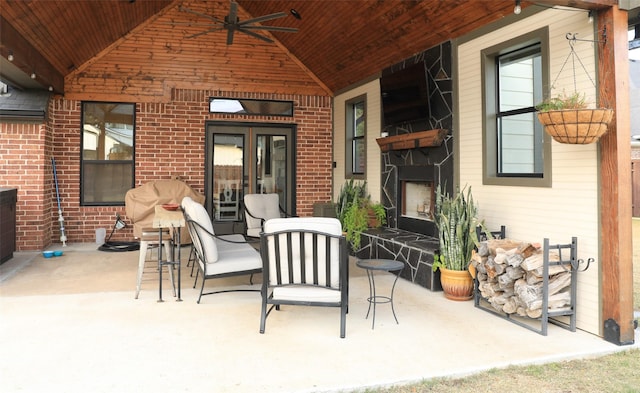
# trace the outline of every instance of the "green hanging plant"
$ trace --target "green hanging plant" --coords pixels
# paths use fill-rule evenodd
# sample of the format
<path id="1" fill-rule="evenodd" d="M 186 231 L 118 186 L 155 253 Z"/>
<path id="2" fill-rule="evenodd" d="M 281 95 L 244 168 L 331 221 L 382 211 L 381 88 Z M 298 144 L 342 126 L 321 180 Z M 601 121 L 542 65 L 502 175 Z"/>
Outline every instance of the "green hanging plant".
<path id="1" fill-rule="evenodd" d="M 550 97 L 549 99 L 543 101 L 535 106 L 536 110 L 540 112 L 545 112 L 555 110 L 580 109 L 585 109 L 588 105 L 584 93 L 575 92 L 569 96 L 564 92 L 557 96 Z"/>

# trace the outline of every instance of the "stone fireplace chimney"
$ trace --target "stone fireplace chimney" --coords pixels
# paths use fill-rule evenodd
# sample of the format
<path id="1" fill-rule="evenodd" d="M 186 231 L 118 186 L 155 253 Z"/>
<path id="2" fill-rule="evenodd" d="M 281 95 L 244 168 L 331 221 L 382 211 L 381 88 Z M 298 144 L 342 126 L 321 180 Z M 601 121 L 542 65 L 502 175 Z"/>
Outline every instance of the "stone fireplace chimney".
<path id="1" fill-rule="evenodd" d="M 430 236 L 437 236 L 432 214 L 435 201 L 434 195 L 438 186 L 453 194 L 454 178 L 453 135 L 453 89 L 451 53 L 451 42 L 445 42 L 391 67 L 384 72 L 393 73 L 419 61 L 424 61 L 429 94 L 429 118 L 385 127 L 382 131 L 386 132 L 391 137 L 414 135 L 426 130 L 442 129 L 446 131 L 441 144 L 434 144 L 430 146 L 421 145 L 418 141 L 395 145 L 385 149 L 381 147 L 382 170 L 381 177 L 382 190 L 381 201 L 387 212 L 387 227 L 397 229 L 402 229 Z"/>

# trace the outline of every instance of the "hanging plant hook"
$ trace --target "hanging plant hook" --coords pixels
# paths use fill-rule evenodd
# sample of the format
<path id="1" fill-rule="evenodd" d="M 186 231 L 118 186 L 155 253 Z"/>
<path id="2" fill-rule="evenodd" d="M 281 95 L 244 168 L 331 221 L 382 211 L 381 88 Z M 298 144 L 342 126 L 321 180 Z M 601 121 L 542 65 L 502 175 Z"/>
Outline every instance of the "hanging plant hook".
<path id="1" fill-rule="evenodd" d="M 577 41 L 585 42 L 598 43 L 606 44 L 607 42 L 607 30 L 606 25 L 603 29 L 602 34 L 602 40 L 592 40 L 578 39 L 577 37 L 578 33 L 567 33 L 566 35 L 566 39 L 570 41 L 570 45 L 573 46 L 573 44 Z"/>
<path id="2" fill-rule="evenodd" d="M 570 51 L 563 64 L 561 68 L 553 82 L 552 87 L 556 86 L 556 83 L 564 68 L 570 59 L 572 59 L 574 92 L 577 92 L 576 67 L 576 59 L 582 68 L 582 69 L 589 79 L 595 88 L 596 85 L 593 79 L 575 50 L 574 46 L 577 41 L 594 43 L 595 42 L 602 43 L 606 43 L 606 26 L 603 32 L 604 41 L 578 39 L 577 37 L 578 33 L 566 33 L 565 38 L 569 41 Z"/>

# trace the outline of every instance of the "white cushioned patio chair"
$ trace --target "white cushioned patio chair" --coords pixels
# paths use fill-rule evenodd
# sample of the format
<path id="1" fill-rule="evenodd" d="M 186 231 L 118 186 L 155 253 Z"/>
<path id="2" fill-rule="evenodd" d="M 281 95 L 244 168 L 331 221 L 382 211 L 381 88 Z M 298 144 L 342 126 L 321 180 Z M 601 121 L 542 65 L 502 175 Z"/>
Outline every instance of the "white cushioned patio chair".
<path id="1" fill-rule="evenodd" d="M 261 236 L 261 255 L 263 263 L 263 280 L 261 294 L 262 299 L 260 333 L 264 333 L 267 315 L 275 308 L 279 310 L 281 305 L 296 305 L 338 307 L 340 311 L 340 337 L 345 338 L 346 316 L 348 309 L 348 256 L 346 239 L 343 235 L 340 221 L 334 218 L 316 217 L 307 217 L 303 218 L 276 218 L 266 221 Z"/>
<path id="2" fill-rule="evenodd" d="M 252 284 L 252 276 L 262 270 L 262 263 L 258 251 L 241 234 L 223 235 L 215 235 L 212 223 L 206 210 L 203 206 L 186 196 L 182 201 L 182 207 L 188 229 L 192 239 L 195 256 L 199 269 L 196 273 L 194 284 L 195 289 L 199 274 L 202 273 L 203 278 L 198 301 L 199 304 L 202 296 L 212 294 L 237 291 L 259 291 L 259 289 L 233 289 L 213 291 L 204 293 L 205 280 L 211 279 L 243 275 L 250 275 L 250 284 Z"/>
<path id="3" fill-rule="evenodd" d="M 275 193 L 267 194 L 248 194 L 244 196 L 244 212 L 246 227 L 246 236 L 256 238 L 260 237 L 260 232 L 262 232 L 265 221 L 274 218 L 293 217 L 280 206 L 279 195 Z"/>

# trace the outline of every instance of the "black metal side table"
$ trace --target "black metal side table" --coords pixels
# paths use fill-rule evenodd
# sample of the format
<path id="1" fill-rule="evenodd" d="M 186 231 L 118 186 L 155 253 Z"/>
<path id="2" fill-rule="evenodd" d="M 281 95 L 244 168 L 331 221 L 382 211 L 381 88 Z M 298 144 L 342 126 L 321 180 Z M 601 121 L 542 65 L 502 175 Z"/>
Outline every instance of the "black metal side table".
<path id="1" fill-rule="evenodd" d="M 404 263 L 400 261 L 385 259 L 360 259 L 355 262 L 357 266 L 366 270 L 369 283 L 370 296 L 368 298 L 369 305 L 366 317 L 367 319 L 371 310 L 371 306 L 373 305 L 372 329 L 374 329 L 375 323 L 375 318 L 376 304 L 381 303 L 390 303 L 393 315 L 397 323 L 399 323 L 396 316 L 393 301 L 393 295 L 396 283 L 402 270 L 404 267 Z M 389 296 L 376 295 L 376 290 L 374 276 L 375 271 L 395 272 L 395 279 L 392 286 L 391 291 Z"/>

